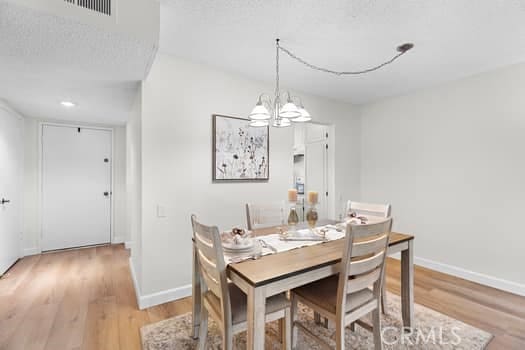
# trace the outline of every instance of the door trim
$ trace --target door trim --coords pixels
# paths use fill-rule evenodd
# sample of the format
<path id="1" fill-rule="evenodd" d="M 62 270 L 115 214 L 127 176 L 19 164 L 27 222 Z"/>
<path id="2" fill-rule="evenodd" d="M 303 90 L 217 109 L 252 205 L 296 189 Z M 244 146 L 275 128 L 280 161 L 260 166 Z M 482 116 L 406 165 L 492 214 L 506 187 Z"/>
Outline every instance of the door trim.
<path id="1" fill-rule="evenodd" d="M 71 128 L 78 128 L 109 131 L 111 135 L 111 193 L 114 189 L 114 151 L 115 147 L 114 128 L 106 127 L 92 126 L 88 124 L 76 123 L 78 124 L 70 123 L 45 122 L 41 121 L 38 127 L 38 187 L 38 213 L 39 211 L 38 220 L 38 226 L 39 230 L 37 246 L 38 254 L 42 253 L 43 227 L 43 146 L 43 132 L 44 126 L 66 127 Z M 114 222 L 115 218 L 114 211 L 114 196 L 110 195 L 110 242 L 111 244 L 115 243 L 114 230 Z"/>

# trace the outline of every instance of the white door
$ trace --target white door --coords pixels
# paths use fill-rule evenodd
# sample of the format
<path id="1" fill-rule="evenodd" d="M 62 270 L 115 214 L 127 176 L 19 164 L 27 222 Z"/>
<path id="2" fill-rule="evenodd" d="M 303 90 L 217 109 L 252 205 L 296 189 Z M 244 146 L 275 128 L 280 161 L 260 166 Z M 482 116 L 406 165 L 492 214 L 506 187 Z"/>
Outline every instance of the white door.
<path id="1" fill-rule="evenodd" d="M 112 136 L 111 131 L 106 130 L 48 125 L 43 125 L 42 132 L 42 247 L 43 251 L 108 243 L 110 242 L 111 228 L 111 176 Z"/>
<path id="2" fill-rule="evenodd" d="M 305 191 L 317 191 L 319 194 L 319 203 L 317 207 L 318 213 L 320 218 L 327 218 L 328 216 L 328 157 L 328 138 L 327 133 L 328 127 L 323 125 L 315 124 L 307 124 L 306 131 L 305 158 L 306 167 L 305 186 Z"/>
<path id="3" fill-rule="evenodd" d="M 20 199 L 22 198 L 21 191 L 21 175 L 23 154 L 22 135 L 22 120 L 12 114 L 0 106 L 0 276 L 20 257 L 21 250 L 20 246 L 21 238 L 20 220 L 21 206 Z"/>

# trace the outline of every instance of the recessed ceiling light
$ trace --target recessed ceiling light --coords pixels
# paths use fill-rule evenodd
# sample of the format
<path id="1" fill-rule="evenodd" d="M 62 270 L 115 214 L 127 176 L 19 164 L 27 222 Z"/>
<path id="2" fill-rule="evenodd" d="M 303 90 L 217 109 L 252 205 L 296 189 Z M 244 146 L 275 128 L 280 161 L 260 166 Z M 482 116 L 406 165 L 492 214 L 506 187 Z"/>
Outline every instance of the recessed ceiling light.
<path id="1" fill-rule="evenodd" d="M 61 105 L 68 108 L 75 107 L 76 105 L 76 104 L 70 101 L 64 101 L 60 102 Z"/>

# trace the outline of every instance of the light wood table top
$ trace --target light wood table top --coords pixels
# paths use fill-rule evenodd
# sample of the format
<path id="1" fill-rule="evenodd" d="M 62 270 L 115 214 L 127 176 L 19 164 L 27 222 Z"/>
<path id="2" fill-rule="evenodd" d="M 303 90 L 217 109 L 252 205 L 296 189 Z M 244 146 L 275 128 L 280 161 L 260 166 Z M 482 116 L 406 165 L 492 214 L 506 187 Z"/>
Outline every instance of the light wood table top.
<path id="1" fill-rule="evenodd" d="M 259 286 L 267 284 L 279 279 L 285 278 L 314 269 L 338 263 L 342 257 L 344 240 L 341 239 L 279 253 L 264 256 L 256 260 L 249 260 L 234 264 L 229 264 L 228 269 L 234 272 L 240 276 L 248 283 L 253 286 Z M 389 247 L 414 239 L 414 236 L 406 234 L 392 232 L 390 238 Z M 260 236 L 278 232 L 278 227 L 254 230 L 255 236 Z M 333 224 L 335 221 L 322 221 L 319 225 L 329 224 Z"/>

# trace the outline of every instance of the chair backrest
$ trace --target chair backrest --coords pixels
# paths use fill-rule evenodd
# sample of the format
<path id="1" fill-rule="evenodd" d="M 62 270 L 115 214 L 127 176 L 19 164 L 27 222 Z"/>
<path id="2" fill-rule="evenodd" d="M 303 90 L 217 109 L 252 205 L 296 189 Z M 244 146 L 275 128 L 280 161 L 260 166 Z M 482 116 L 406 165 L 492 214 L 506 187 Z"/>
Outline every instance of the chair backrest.
<path id="1" fill-rule="evenodd" d="M 391 231 L 392 223 L 392 218 L 389 217 L 379 222 L 364 225 L 356 224 L 347 224 L 346 238 L 341 265 L 338 289 L 338 306 L 344 306 L 337 308 L 344 312 L 348 294 L 358 292 L 372 286 L 374 295 L 379 298 L 381 288 L 381 284 L 383 280 L 385 258 L 387 253 L 389 235 Z"/>
<path id="2" fill-rule="evenodd" d="M 213 293 L 220 299 L 223 316 L 231 325 L 231 309 L 230 298 L 227 279 L 226 267 L 219 230 L 216 226 L 207 226 L 198 222 L 196 216 L 192 214 L 191 218 L 193 230 L 194 244 L 196 244 L 199 269 L 201 278 L 201 293 L 204 294 L 209 290 Z"/>
<path id="3" fill-rule="evenodd" d="M 373 216 L 386 218 L 391 216 L 391 204 L 379 204 L 367 203 L 351 201 L 349 200 L 346 207 L 346 212 L 347 214 L 352 211 L 356 212 L 359 215 L 369 215 Z"/>
<path id="4" fill-rule="evenodd" d="M 285 210 L 283 201 L 271 203 L 257 204 L 250 203 L 246 204 L 246 209 L 247 225 L 249 230 L 269 227 L 283 225 L 285 222 Z"/>

